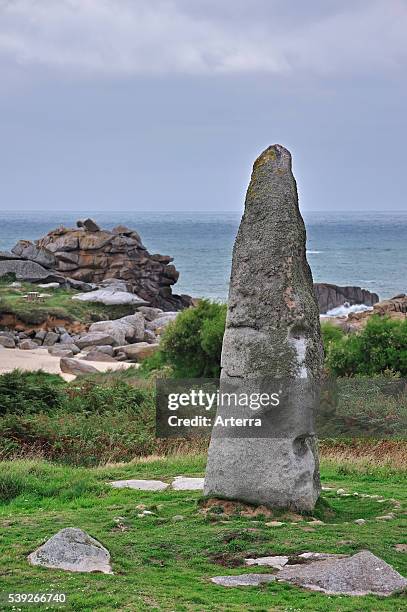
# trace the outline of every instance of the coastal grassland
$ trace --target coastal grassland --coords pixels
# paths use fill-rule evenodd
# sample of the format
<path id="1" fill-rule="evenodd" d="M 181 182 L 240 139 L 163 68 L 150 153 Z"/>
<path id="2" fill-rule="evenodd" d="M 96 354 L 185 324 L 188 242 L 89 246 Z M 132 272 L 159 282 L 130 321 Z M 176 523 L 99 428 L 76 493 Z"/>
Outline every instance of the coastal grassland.
<path id="1" fill-rule="evenodd" d="M 245 568 L 244 557 L 312 551 L 352 554 L 367 548 L 403 574 L 407 575 L 407 553 L 395 550 L 395 544 L 406 543 L 407 517 L 406 470 L 371 465 L 369 469 L 350 462 L 347 474 L 335 460 L 321 461 L 322 484 L 334 489 L 323 494 L 329 510 L 322 525 L 310 526 L 307 518 L 292 525 L 293 517 L 276 512 L 276 518 L 287 523 L 275 529 L 265 524 L 271 519 L 260 516 L 249 519 L 237 514 L 227 517 L 199 513 L 200 492 L 149 492 L 110 488 L 106 483 L 111 479 L 134 478 L 153 478 L 168 481 L 175 475 L 203 476 L 206 456 L 197 454 L 165 458 L 153 457 L 95 468 L 82 468 L 57 465 L 40 460 L 25 460 L 0 463 L 0 524 L 2 532 L 0 543 L 1 592 L 65 592 L 69 601 L 62 609 L 69 611 L 157 610 L 194 611 L 314 611 L 404 611 L 407 599 L 402 594 L 384 598 L 373 596 L 355 597 L 329 596 L 280 583 L 247 588 L 224 588 L 210 583 L 211 576 L 230 574 L 269 572 L 269 568 Z M 114 575 L 72 573 L 29 566 L 26 556 L 60 529 L 71 526 L 82 528 L 104 544 L 111 553 Z M 348 491 L 382 496 L 400 501 L 401 507 L 392 521 L 376 521 L 374 517 L 388 512 L 392 502 L 379 503 L 376 499 L 337 496 L 335 491 L 340 488 Z M 154 514 L 140 519 L 138 504 L 142 504 Z M 363 517 L 367 519 L 366 525 L 355 525 L 352 520 Z M 177 523 L 172 520 L 177 514 L 185 518 Z"/>
<path id="2" fill-rule="evenodd" d="M 40 325 L 51 319 L 65 320 L 69 322 L 79 322 L 85 324 L 104 319 L 116 319 L 133 313 L 135 308 L 130 305 L 118 306 L 106 306 L 101 304 L 82 302 L 71 298 L 80 292 L 74 290 L 61 288 L 55 289 L 41 289 L 36 285 L 23 282 L 21 288 L 10 287 L 10 278 L 6 279 L 2 278 L 0 282 L 0 316 L 9 315 L 13 316 L 20 322 L 27 325 Z M 48 296 L 39 301 L 27 301 L 23 296 L 31 291 L 38 291 Z"/>

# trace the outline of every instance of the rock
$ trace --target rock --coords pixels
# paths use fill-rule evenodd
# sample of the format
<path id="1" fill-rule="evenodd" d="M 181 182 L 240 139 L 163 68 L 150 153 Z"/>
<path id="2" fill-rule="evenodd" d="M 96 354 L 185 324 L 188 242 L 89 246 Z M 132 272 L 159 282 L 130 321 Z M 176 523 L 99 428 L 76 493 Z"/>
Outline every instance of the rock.
<path id="1" fill-rule="evenodd" d="M 168 312 L 156 318 L 155 319 L 146 323 L 146 328 L 157 333 L 163 330 L 173 321 L 174 321 L 177 316 L 178 312 Z"/>
<path id="2" fill-rule="evenodd" d="M 13 338 L 6 336 L 1 336 L 0 334 L 0 346 L 4 347 L 5 348 L 15 348 L 15 341 Z"/>
<path id="3" fill-rule="evenodd" d="M 38 344 L 33 341 L 34 340 L 28 339 L 23 339 L 19 344 L 19 348 L 23 350 L 33 350 L 38 348 Z"/>
<path id="4" fill-rule="evenodd" d="M 211 582 L 218 585 L 226 587 L 251 586 L 258 586 L 263 583 L 271 582 L 275 580 L 276 576 L 272 574 L 256 574 L 253 573 L 249 574 L 244 574 L 232 576 L 216 576 L 211 578 Z"/>
<path id="5" fill-rule="evenodd" d="M 61 334 L 60 341 L 61 344 L 69 344 L 73 342 L 72 336 L 68 333 L 66 332 Z"/>
<path id="6" fill-rule="evenodd" d="M 56 289 L 60 288 L 60 284 L 56 282 L 51 282 L 49 283 L 44 283 L 38 284 L 38 287 L 46 289 Z"/>
<path id="7" fill-rule="evenodd" d="M 402 544 L 395 544 L 394 547 L 396 551 L 401 552 L 407 552 L 407 544 L 406 544 L 400 543 Z"/>
<path id="8" fill-rule="evenodd" d="M 255 163 L 246 198 L 245 210 L 234 247 L 227 320 L 222 352 L 221 393 L 233 389 L 246 391 L 250 382 L 250 392 L 260 392 L 255 381 L 266 380 L 283 378 L 290 381 L 290 418 L 274 420 L 272 432 L 265 437 L 243 437 L 221 427 L 213 430 L 209 449 L 204 492 L 206 496 L 234 499 L 253 504 L 311 512 L 320 493 L 318 452 L 312 426 L 313 401 L 312 388 L 319 383 L 323 365 L 323 351 L 320 333 L 319 312 L 313 288 L 311 271 L 306 260 L 304 223 L 299 211 L 296 184 L 291 169 L 291 154 L 280 145 L 274 145 L 262 153 Z M 253 411 L 234 406 L 219 406 L 218 415 L 226 417 L 238 414 L 245 417 L 253 416 Z"/>
<path id="9" fill-rule="evenodd" d="M 142 313 L 134 313 L 136 314 L 126 316 L 116 320 L 102 321 L 94 323 L 90 326 L 89 331 L 90 333 L 99 332 L 103 332 L 108 334 L 115 339 L 116 344 L 121 345 L 125 344 L 127 342 L 135 342 L 135 341 L 144 339 L 144 319 Z"/>
<path id="10" fill-rule="evenodd" d="M 43 344 L 46 346 L 51 346 L 55 344 L 59 339 L 59 334 L 55 333 L 56 332 L 48 331 L 43 341 Z"/>
<path id="11" fill-rule="evenodd" d="M 54 268 L 57 262 L 53 253 L 44 248 L 39 247 L 30 241 L 21 240 L 13 247 L 12 252 L 22 258 L 28 260 L 30 260 L 37 263 L 45 268 Z"/>
<path id="12" fill-rule="evenodd" d="M 174 477 L 172 484 L 172 489 L 177 490 L 203 490 L 204 484 L 204 478 L 197 478 L 181 476 Z"/>
<path id="13" fill-rule="evenodd" d="M 354 520 L 354 523 L 358 525 L 362 525 L 366 524 L 366 520 L 362 518 Z"/>
<path id="14" fill-rule="evenodd" d="M 319 312 L 323 314 L 331 310 L 347 303 L 350 305 L 363 304 L 367 306 L 372 306 L 380 300 L 378 295 L 360 287 L 346 286 L 341 286 L 325 283 L 314 283 L 314 289 L 318 302 L 319 308 Z"/>
<path id="15" fill-rule="evenodd" d="M 114 352 L 113 346 L 109 345 L 98 345 L 97 348 L 93 347 L 84 347 L 83 352 L 87 353 L 92 352 L 96 350 L 100 353 L 103 353 L 109 356 L 113 356 Z"/>
<path id="16" fill-rule="evenodd" d="M 75 376 L 79 376 L 96 373 L 99 371 L 94 367 L 89 364 L 83 363 L 84 362 L 72 358 L 62 357 L 60 361 L 60 368 L 63 373 L 71 374 Z"/>
<path id="17" fill-rule="evenodd" d="M 325 559 L 342 558 L 349 557 L 349 555 L 340 554 L 332 553 L 308 552 L 305 552 L 303 553 L 298 555 L 298 558 L 303 559 L 310 561 L 325 560 Z"/>
<path id="18" fill-rule="evenodd" d="M 164 315 L 164 311 L 158 308 L 155 308 L 147 306 L 140 306 L 137 310 L 143 314 L 144 318 L 148 321 L 152 321 L 157 318 Z"/>
<path id="19" fill-rule="evenodd" d="M 108 306 L 132 304 L 137 305 L 148 304 L 148 303 L 135 294 L 127 291 L 120 291 L 113 288 L 107 288 L 105 289 L 100 289 L 73 296 L 72 299 L 85 302 L 101 303 Z"/>
<path id="20" fill-rule="evenodd" d="M 138 343 L 120 346 L 115 348 L 115 352 L 123 352 L 127 358 L 135 361 L 140 362 L 149 357 L 156 352 L 159 347 L 159 343 L 151 344 L 144 342 L 140 342 Z"/>
<path id="21" fill-rule="evenodd" d="M 116 342 L 112 335 L 110 334 L 99 331 L 97 332 L 90 332 L 80 336 L 74 343 L 81 349 L 85 347 L 103 345 L 112 345 Z"/>
<path id="22" fill-rule="evenodd" d="M 110 555 L 107 549 L 96 540 L 80 529 L 74 528 L 66 528 L 61 530 L 35 551 L 27 557 L 31 565 L 40 566 L 76 572 L 100 572 L 111 575 L 112 571 L 110 564 Z"/>
<path id="23" fill-rule="evenodd" d="M 169 484 L 158 480 L 145 480 L 132 479 L 128 480 L 124 480 L 112 481 L 108 483 L 115 488 L 128 488 L 140 490 L 151 491 L 159 491 L 167 489 L 169 486 Z"/>
<path id="24" fill-rule="evenodd" d="M 90 218 L 85 218 L 87 219 L 81 219 L 77 221 L 77 227 L 81 228 L 82 227 L 86 230 L 92 232 L 96 232 L 100 231 L 100 227 L 98 225 L 94 220 Z"/>
<path id="25" fill-rule="evenodd" d="M 91 350 L 91 351 L 81 358 L 82 359 L 88 361 L 112 362 L 115 362 L 116 360 L 114 357 L 107 354 L 103 352 L 101 352 L 97 350 Z"/>
<path id="26" fill-rule="evenodd" d="M 268 527 L 280 527 L 284 525 L 286 523 L 279 521 L 269 521 L 271 522 L 267 522 L 264 524 Z"/>
<path id="27" fill-rule="evenodd" d="M 285 556 L 267 556 L 269 557 L 251 558 L 245 558 L 245 565 L 250 566 L 255 566 L 253 565 L 261 566 L 265 566 L 272 567 L 279 570 L 283 568 L 288 562 L 289 558 Z"/>
<path id="28" fill-rule="evenodd" d="M 173 521 L 171 522 L 179 522 L 184 520 L 185 518 L 184 516 L 180 515 L 174 515 L 171 520 Z"/>
<path id="29" fill-rule="evenodd" d="M 22 258 L 20 256 L 8 251 L 0 251 L 0 261 L 3 260 L 18 260 Z"/>
<path id="30" fill-rule="evenodd" d="M 71 358 L 74 356 L 74 352 L 69 348 L 69 345 L 62 345 L 62 347 L 59 343 L 59 345 L 51 346 L 48 349 L 48 353 L 52 355 L 53 356 L 62 358 L 63 357 Z"/>
<path id="31" fill-rule="evenodd" d="M 87 292 L 106 280 L 122 280 L 127 286 L 123 294 L 113 289 L 102 294 L 92 296 L 92 300 L 99 300 L 110 305 L 119 304 L 150 305 L 166 311 L 180 310 L 191 305 L 192 300 L 189 296 L 173 295 L 171 287 L 178 279 L 179 274 L 171 263 L 172 257 L 155 254 L 150 254 L 143 245 L 138 233 L 126 227 L 118 226 L 112 231 L 102 229 L 91 218 L 79 221 L 80 228 L 70 229 L 60 227 L 34 242 L 22 241 L 15 246 L 16 250 L 56 271 L 57 278 L 37 279 L 43 282 L 63 279 L 62 283 L 83 292 Z M 9 264 L 10 260 L 20 256 L 16 254 L 6 260 Z M 23 263 L 19 258 L 16 263 Z"/>
<path id="32" fill-rule="evenodd" d="M 33 282 L 34 283 L 39 281 L 46 282 L 53 282 L 56 278 L 56 274 L 51 272 L 36 262 L 25 260 L 4 260 L 0 262 L 0 278 L 8 274 L 15 274 L 17 281 Z"/>
<path id="33" fill-rule="evenodd" d="M 332 595 L 366 595 L 370 594 L 387 596 L 407 588 L 407 580 L 404 578 L 389 565 L 369 551 L 362 551 L 350 557 L 341 559 L 328 559 L 307 564 L 292 565 L 284 568 L 277 575 L 278 579 L 312 590 L 319 591 Z"/>
<path id="34" fill-rule="evenodd" d="M 343 496 L 345 494 L 345 490 L 341 488 L 342 489 L 339 489 L 336 491 L 337 495 Z"/>
<path id="35" fill-rule="evenodd" d="M 377 515 L 376 520 L 383 521 L 389 521 L 394 519 L 394 514 L 390 514 L 390 513 L 387 515 L 378 516 Z"/>

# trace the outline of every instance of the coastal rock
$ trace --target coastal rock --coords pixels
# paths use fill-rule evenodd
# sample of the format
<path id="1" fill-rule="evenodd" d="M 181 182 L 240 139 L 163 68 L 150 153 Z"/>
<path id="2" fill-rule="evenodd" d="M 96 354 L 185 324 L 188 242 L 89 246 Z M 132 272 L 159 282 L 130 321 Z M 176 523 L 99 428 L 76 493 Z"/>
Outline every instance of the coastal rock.
<path id="1" fill-rule="evenodd" d="M 359 596 L 371 594 L 383 596 L 388 596 L 407 588 L 407 580 L 398 573 L 389 565 L 369 551 L 363 551 L 350 557 L 341 559 L 336 558 L 313 562 L 309 564 L 302 564 L 287 566 L 278 573 L 277 579 L 289 582 L 302 587 L 332 595 L 348 595 Z"/>
<path id="2" fill-rule="evenodd" d="M 97 350 L 93 350 L 85 354 L 81 359 L 88 361 L 112 362 L 114 362 L 117 360 L 114 357 L 107 354 L 103 352 L 101 352 Z"/>
<path id="3" fill-rule="evenodd" d="M 33 263 L 39 261 L 45 266 L 53 270 L 54 276 L 62 277 L 67 284 L 76 289 L 86 292 L 108 279 L 124 281 L 128 286 L 123 295 L 116 289 L 94 295 L 89 298 L 79 297 L 85 301 L 99 301 L 108 305 L 121 304 L 150 305 L 166 311 L 180 310 L 191 305 L 191 297 L 174 295 L 171 288 L 178 279 L 179 274 L 171 263 L 172 257 L 155 254 L 150 254 L 143 245 L 137 232 L 123 226 L 118 226 L 112 231 L 102 229 L 91 218 L 79 222 L 80 228 L 71 229 L 60 227 L 35 242 L 21 241 L 14 247 L 17 257 L 21 253 Z M 21 279 L 45 282 L 55 280 L 59 282 L 58 278 L 47 278 L 44 272 L 40 274 L 31 274 L 30 279 L 26 275 Z M 16 271 L 13 269 L 7 269 L 4 273 Z M 22 260 L 17 260 L 15 264 L 20 264 Z M 10 260 L 3 260 L 7 262 L 10 268 Z"/>
<path id="4" fill-rule="evenodd" d="M 51 346 L 55 344 L 59 339 L 59 334 L 58 334 L 54 332 L 50 331 L 48 332 L 47 332 L 43 340 L 43 345 L 47 346 Z"/>
<path id="5" fill-rule="evenodd" d="M 77 221 L 77 227 L 81 228 L 82 227 L 86 230 L 91 232 L 95 232 L 100 231 L 100 227 L 98 225 L 94 220 L 90 218 L 85 218 L 87 219 L 81 219 Z"/>
<path id="6" fill-rule="evenodd" d="M 84 334 L 75 340 L 75 344 L 81 349 L 85 347 L 101 345 L 111 345 L 115 344 L 115 340 L 113 336 L 107 333 L 100 331 L 95 331 Z"/>
<path id="7" fill-rule="evenodd" d="M 104 288 L 76 295 L 72 299 L 84 302 L 88 302 L 101 303 L 107 306 L 133 304 L 137 306 L 149 303 L 135 294 L 127 291 L 121 291 L 114 288 Z"/>
<path id="8" fill-rule="evenodd" d="M 99 372 L 95 367 L 78 360 L 66 357 L 62 357 L 60 361 L 60 368 L 63 373 L 67 373 L 76 376 L 80 376 Z"/>
<path id="9" fill-rule="evenodd" d="M 102 321 L 94 323 L 90 326 L 89 331 L 90 333 L 101 332 L 107 333 L 114 339 L 116 344 L 122 345 L 128 342 L 142 341 L 144 337 L 144 319 L 141 313 L 134 313 L 136 314 L 126 316 L 116 320 Z"/>
<path id="10" fill-rule="evenodd" d="M 15 348 L 15 341 L 12 337 L 0 335 L 0 346 L 4 347 L 5 348 Z"/>
<path id="11" fill-rule="evenodd" d="M 63 357 L 71 358 L 74 356 L 74 352 L 71 350 L 70 345 L 63 345 L 59 344 L 56 346 L 52 346 L 48 348 L 48 353 L 52 355 L 53 356 L 62 358 Z"/>
<path id="12" fill-rule="evenodd" d="M 33 350 L 38 348 L 38 344 L 33 341 L 34 340 L 28 339 L 23 339 L 19 344 L 19 348 L 23 350 Z"/>
<path id="13" fill-rule="evenodd" d="M 372 306 L 379 301 L 379 296 L 375 293 L 369 291 L 355 286 L 341 286 L 325 283 L 314 283 L 314 289 L 318 302 L 320 314 L 324 314 L 333 309 L 347 304 L 352 305 L 361 305 Z"/>
<path id="14" fill-rule="evenodd" d="M 251 504 L 305 511 L 312 511 L 320 492 L 318 453 L 312 424 L 313 408 L 312 388 L 319 383 L 323 365 L 323 354 L 318 310 L 305 250 L 306 237 L 304 224 L 299 210 L 296 184 L 292 173 L 290 153 L 279 144 L 265 150 L 256 161 L 247 193 L 244 213 L 234 247 L 226 327 L 222 351 L 221 392 L 261 392 L 269 379 L 284 379 L 290 383 L 290 413 L 276 411 L 272 429 L 264 436 L 242 436 L 231 428 L 220 427 L 212 431 L 205 478 L 204 496 L 243 501 Z M 254 413 L 248 408 L 220 403 L 218 417 L 251 417 Z"/>
<path id="15" fill-rule="evenodd" d="M 9 274 L 15 274 L 16 279 L 19 281 L 33 282 L 34 283 L 39 281 L 44 282 L 64 281 L 58 274 L 53 273 L 34 261 L 20 259 L 18 260 L 0 260 L 0 278 Z"/>
<path id="16" fill-rule="evenodd" d="M 140 362 L 149 357 L 157 351 L 159 347 L 159 343 L 151 344 L 144 342 L 140 342 L 132 344 L 115 347 L 115 352 L 123 352 L 127 358 L 135 361 Z"/>
<path id="17" fill-rule="evenodd" d="M 272 574 L 256 574 L 253 573 L 249 574 L 244 574 L 233 576 L 220 576 L 212 577 L 211 580 L 214 584 L 226 587 L 253 586 L 258 586 L 263 583 L 271 582 L 275 580 L 276 576 Z"/>
<path id="18" fill-rule="evenodd" d="M 52 537 L 35 551 L 28 556 L 28 560 L 31 565 L 40 566 L 76 572 L 101 572 L 107 574 L 111 574 L 110 557 L 109 551 L 99 542 L 80 529 L 74 528 L 64 528 Z"/>

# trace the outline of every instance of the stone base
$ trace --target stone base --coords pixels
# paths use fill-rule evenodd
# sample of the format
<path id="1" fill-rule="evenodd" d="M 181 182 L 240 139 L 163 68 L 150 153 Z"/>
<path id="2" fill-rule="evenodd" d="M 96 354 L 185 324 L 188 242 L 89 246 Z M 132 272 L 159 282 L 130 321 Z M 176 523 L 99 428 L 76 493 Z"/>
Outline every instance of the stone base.
<path id="1" fill-rule="evenodd" d="M 240 501 L 257 505 L 264 505 L 270 508 L 287 509 L 298 511 L 312 511 L 320 494 L 319 465 L 315 439 L 312 435 L 299 441 L 285 438 L 274 439 L 246 438 L 242 439 L 213 437 L 209 449 L 204 488 L 204 495 Z"/>

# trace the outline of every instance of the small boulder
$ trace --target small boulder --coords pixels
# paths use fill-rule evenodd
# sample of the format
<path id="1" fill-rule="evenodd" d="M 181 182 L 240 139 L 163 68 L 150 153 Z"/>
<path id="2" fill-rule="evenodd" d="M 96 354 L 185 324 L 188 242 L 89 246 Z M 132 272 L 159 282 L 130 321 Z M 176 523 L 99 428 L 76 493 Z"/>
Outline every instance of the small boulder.
<path id="1" fill-rule="evenodd" d="M 56 332 L 48 331 L 43 341 L 44 346 L 53 346 L 59 339 L 59 334 L 55 333 Z"/>
<path id="2" fill-rule="evenodd" d="M 190 477 L 178 476 L 173 479 L 172 485 L 172 489 L 177 490 L 203 490 L 204 486 L 204 478 Z"/>
<path id="3" fill-rule="evenodd" d="M 55 357 L 61 357 L 59 358 L 65 357 L 70 358 L 74 356 L 74 354 L 72 350 L 70 350 L 69 345 L 59 345 L 55 346 L 50 346 L 48 349 L 48 353 Z"/>
<path id="4" fill-rule="evenodd" d="M 159 343 L 151 344 L 144 342 L 140 342 L 138 343 L 120 346 L 115 348 L 115 352 L 123 352 L 127 358 L 140 362 L 155 353 L 159 346 Z"/>
<path id="5" fill-rule="evenodd" d="M 0 336 L 0 346 L 4 347 L 5 348 L 15 348 L 15 341 L 12 337 L 6 336 Z"/>
<path id="6" fill-rule="evenodd" d="M 96 540 L 80 529 L 74 528 L 66 528 L 61 530 L 35 551 L 28 556 L 28 560 L 31 565 L 40 566 L 76 572 L 101 572 L 107 574 L 112 574 L 112 570 L 110 564 L 110 552 Z"/>
<path id="7" fill-rule="evenodd" d="M 277 574 L 278 579 L 316 591 L 320 591 L 332 595 L 348 595 L 359 596 L 371 594 L 385 596 L 407 589 L 407 580 L 397 572 L 388 564 L 368 551 L 362 551 L 350 557 L 339 559 L 326 559 L 322 561 L 316 561 L 309 564 L 302 564 L 287 566 Z"/>
<path id="8" fill-rule="evenodd" d="M 280 570 L 288 563 L 289 559 L 287 556 L 267 556 L 269 557 L 251 558 L 245 558 L 245 565 L 250 566 L 265 566 L 272 567 L 276 569 Z"/>
<path id="9" fill-rule="evenodd" d="M 101 352 L 97 350 L 92 350 L 88 352 L 80 359 L 88 361 L 113 362 L 116 362 L 116 359 L 114 357 L 107 354 L 103 352 Z"/>
<path id="10" fill-rule="evenodd" d="M 155 480 L 146 480 L 131 479 L 125 480 L 112 481 L 108 483 L 114 488 L 128 488 L 140 490 L 151 491 L 159 491 L 167 489 L 169 485 L 163 481 Z"/>
<path id="11" fill-rule="evenodd" d="M 99 226 L 94 220 L 90 218 L 85 218 L 87 219 L 81 219 L 77 221 L 77 227 L 79 228 L 83 228 L 87 231 L 92 232 L 96 232 L 100 231 L 100 227 Z"/>
<path id="12" fill-rule="evenodd" d="M 60 361 L 60 368 L 63 373 L 67 373 L 75 376 L 79 376 L 96 373 L 99 371 L 93 366 L 78 360 L 66 357 L 62 357 Z"/>
<path id="13" fill-rule="evenodd" d="M 32 340 L 30 339 L 23 339 L 19 344 L 19 348 L 23 350 L 33 350 L 38 348 L 38 344 Z"/>

